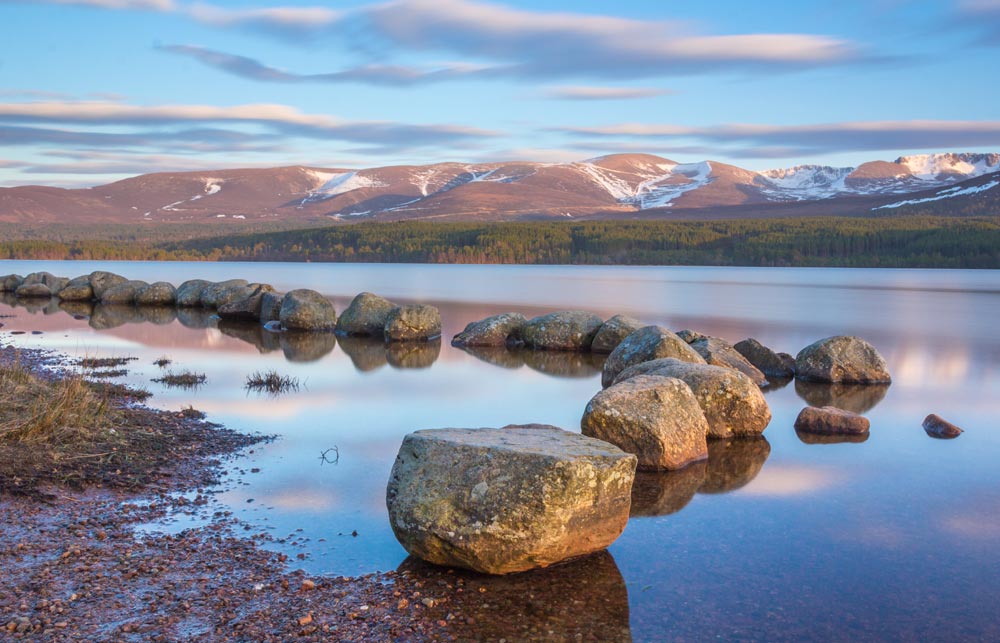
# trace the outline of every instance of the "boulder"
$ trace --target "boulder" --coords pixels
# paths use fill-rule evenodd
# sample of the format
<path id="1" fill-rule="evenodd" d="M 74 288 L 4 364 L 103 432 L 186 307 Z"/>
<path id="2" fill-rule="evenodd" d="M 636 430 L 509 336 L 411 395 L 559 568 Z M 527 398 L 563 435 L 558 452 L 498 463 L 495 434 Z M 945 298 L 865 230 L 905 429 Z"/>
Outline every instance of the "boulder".
<path id="1" fill-rule="evenodd" d="M 708 453 L 706 439 L 709 424 L 689 386 L 679 379 L 647 375 L 635 377 L 599 392 L 587 403 L 581 423 L 582 434 L 614 444 L 638 457 L 638 467 L 643 470 L 680 469 L 693 462 L 707 458 Z"/>
<path id="2" fill-rule="evenodd" d="M 387 299 L 369 292 L 362 292 L 355 297 L 347 308 L 339 317 L 336 327 L 336 333 L 344 335 L 369 336 L 382 337 L 389 315 L 397 306 Z"/>
<path id="3" fill-rule="evenodd" d="M 201 306 L 201 297 L 203 292 L 212 282 L 200 279 L 183 281 L 177 288 L 175 294 L 176 305 L 179 307 L 194 307 Z"/>
<path id="4" fill-rule="evenodd" d="M 620 373 L 631 366 L 657 359 L 670 357 L 690 362 L 704 364 L 705 360 L 683 340 L 667 329 L 659 326 L 646 326 L 630 334 L 612 351 L 604 365 L 602 376 L 602 385 L 606 387 L 611 385 Z"/>
<path id="5" fill-rule="evenodd" d="M 56 293 L 59 298 L 65 301 L 92 301 L 94 298 L 94 292 L 90 282 L 89 276 L 81 276 L 73 279 L 62 289 Z"/>
<path id="6" fill-rule="evenodd" d="M 101 300 L 105 291 L 113 287 L 128 281 L 125 277 L 106 271 L 94 271 L 89 276 L 89 282 L 93 291 L 93 295 L 96 300 Z"/>
<path id="7" fill-rule="evenodd" d="M 110 287 L 102 293 L 100 301 L 105 304 L 134 304 L 140 291 L 148 285 L 146 282 L 137 280 L 129 280 Z"/>
<path id="8" fill-rule="evenodd" d="M 931 437 L 943 439 L 952 439 L 957 437 L 964 432 L 961 428 L 947 421 L 935 414 L 930 414 L 924 420 L 922 425 L 926 433 Z"/>
<path id="9" fill-rule="evenodd" d="M 638 320 L 624 315 L 615 315 L 603 323 L 593 341 L 591 351 L 598 353 L 610 353 L 629 335 L 645 325 Z"/>
<path id="10" fill-rule="evenodd" d="M 260 322 L 264 299 L 265 295 L 271 293 L 270 289 L 266 291 L 262 288 L 270 288 L 270 286 L 261 286 L 256 289 L 248 296 L 220 305 L 217 311 L 220 318 L 224 319 Z M 248 291 L 250 286 L 245 287 Z M 280 316 L 280 307 L 278 312 Z M 269 313 L 273 312 L 272 308 Z"/>
<path id="11" fill-rule="evenodd" d="M 525 344 L 531 348 L 545 350 L 585 351 L 590 349 L 593 340 L 603 323 L 601 318 L 591 313 L 582 311 L 560 311 L 530 319 L 523 327 L 522 338 Z"/>
<path id="12" fill-rule="evenodd" d="M 331 330 L 335 328 L 337 319 L 335 310 L 331 302 L 318 292 L 306 289 L 297 289 L 289 292 L 282 298 L 282 305 L 279 312 L 279 319 L 282 328 L 294 330 Z"/>
<path id="13" fill-rule="evenodd" d="M 869 439 L 870 433 L 868 432 L 857 434 L 842 434 L 832 435 L 812 433 L 806 431 L 796 430 L 796 435 L 803 444 L 814 445 L 823 445 L 853 443 L 864 443 Z"/>
<path id="14" fill-rule="evenodd" d="M 391 311 L 386 320 L 383 332 L 385 341 L 427 341 L 439 337 L 441 333 L 441 316 L 437 308 L 427 305 L 413 304 L 396 307 Z"/>
<path id="15" fill-rule="evenodd" d="M 505 574 L 543 567 L 603 550 L 619 536 L 627 523 L 636 458 L 613 445 L 553 427 L 420 430 L 405 436 L 392 469 L 386 496 L 390 524 L 398 540 L 410 554 L 432 563 L 469 569 L 490 574 Z"/>
<path id="16" fill-rule="evenodd" d="M 249 283 L 243 279 L 233 279 L 220 282 L 210 283 L 204 287 L 200 294 L 199 302 L 202 307 L 209 308 L 217 308 L 221 305 L 237 298 L 234 293 L 238 294 L 244 292 Z"/>
<path id="17" fill-rule="evenodd" d="M 868 419 L 860 415 L 834 407 L 827 407 L 806 407 L 799 414 L 795 421 L 794 427 L 797 432 L 813 433 L 825 435 L 862 434 L 869 432 L 870 424 Z"/>
<path id="18" fill-rule="evenodd" d="M 695 331 L 687 329 L 679 331 L 675 334 L 689 344 L 695 341 L 706 338 L 707 336 Z"/>
<path id="19" fill-rule="evenodd" d="M 753 338 L 748 338 L 737 343 L 732 347 L 737 351 L 748 361 L 766 376 L 780 378 L 792 377 L 795 373 L 794 364 L 794 359 L 786 353 L 776 353 Z"/>
<path id="20" fill-rule="evenodd" d="M 21 275 L 13 274 L 8 274 L 0 278 L 0 292 L 13 292 L 23 283 L 24 279 Z"/>
<path id="21" fill-rule="evenodd" d="M 283 300 L 284 294 L 271 291 L 262 293 L 259 320 L 261 324 L 266 324 L 269 322 L 280 320 L 280 312 Z"/>
<path id="22" fill-rule="evenodd" d="M 23 286 L 38 284 L 43 284 L 48 287 L 50 293 L 55 294 L 69 283 L 69 279 L 62 277 L 58 277 L 48 272 L 41 272 L 31 273 L 27 274 L 21 284 Z"/>
<path id="23" fill-rule="evenodd" d="M 167 282 L 159 281 L 140 289 L 136 295 L 135 303 L 138 305 L 149 306 L 170 306 L 175 303 L 176 293 L 174 286 Z"/>
<path id="24" fill-rule="evenodd" d="M 37 282 L 33 283 L 24 283 L 16 288 L 15 295 L 20 298 L 48 298 L 52 296 L 52 292 L 48 286 L 43 283 Z"/>
<path id="25" fill-rule="evenodd" d="M 770 422 L 771 411 L 760 389 L 744 374 L 724 367 L 686 362 L 673 358 L 664 358 L 642 363 L 624 370 L 616 379 L 615 383 L 643 375 L 655 375 L 679 378 L 691 388 L 701 407 L 709 424 L 708 438 L 729 438 L 737 436 L 752 436 L 761 434 Z"/>
<path id="26" fill-rule="evenodd" d="M 764 374 L 752 364 L 729 343 L 720 338 L 704 336 L 689 343 L 705 360 L 709 364 L 733 369 L 743 373 L 759 386 L 766 386 L 768 381 Z"/>
<path id="27" fill-rule="evenodd" d="M 871 344 L 859 338 L 851 336 L 835 336 L 820 340 L 802 349 L 796 357 L 796 377 L 810 381 L 860 383 L 890 383 L 891 379 L 885 360 Z"/>
<path id="28" fill-rule="evenodd" d="M 467 324 L 464 330 L 452 339 L 451 344 L 457 347 L 471 346 L 476 347 L 503 347 L 509 344 L 518 344 L 522 342 L 522 333 L 527 320 L 521 313 L 509 312 L 495 315 Z"/>

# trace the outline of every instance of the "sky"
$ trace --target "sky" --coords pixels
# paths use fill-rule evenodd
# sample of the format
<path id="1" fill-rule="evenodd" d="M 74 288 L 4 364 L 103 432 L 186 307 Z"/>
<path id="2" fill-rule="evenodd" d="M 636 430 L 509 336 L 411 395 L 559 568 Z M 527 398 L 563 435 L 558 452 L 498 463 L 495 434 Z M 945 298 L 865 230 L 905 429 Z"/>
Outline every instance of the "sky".
<path id="1" fill-rule="evenodd" d="M 145 172 L 298 165 L 341 169 L 403 164 L 516 160 L 565 162 L 620 152 L 647 152 L 684 163 L 711 160 L 759 170 L 813 163 L 844 167 L 907 154 L 1000 151 L 1000 0 L 694 2 L 646 1 L 401 0 L 299 4 L 213 0 L 0 0 L 0 186 L 35 184 L 71 187 L 98 185 Z"/>

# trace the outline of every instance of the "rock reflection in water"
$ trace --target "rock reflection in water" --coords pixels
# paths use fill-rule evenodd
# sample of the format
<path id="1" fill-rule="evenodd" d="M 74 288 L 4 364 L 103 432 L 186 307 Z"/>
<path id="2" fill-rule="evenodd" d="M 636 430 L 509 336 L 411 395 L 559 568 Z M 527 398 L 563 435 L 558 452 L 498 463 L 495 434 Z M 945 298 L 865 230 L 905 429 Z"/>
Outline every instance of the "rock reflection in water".
<path id="1" fill-rule="evenodd" d="M 74 301 L 64 300 L 59 302 L 59 308 L 64 312 L 76 318 L 88 318 L 92 316 L 95 306 L 92 302 L 84 301 Z"/>
<path id="2" fill-rule="evenodd" d="M 627 586 L 611 554 L 604 551 L 587 557 L 544 569 L 503 576 L 488 576 L 462 570 L 449 571 L 410 557 L 401 564 L 397 571 L 424 581 L 429 598 L 444 594 L 449 599 L 441 605 L 442 615 L 452 611 L 459 617 L 449 622 L 448 631 L 453 640 L 490 642 L 507 641 L 595 641 L 625 643 L 632 641 Z M 460 593 L 450 589 L 445 593 L 444 586 L 460 584 L 465 589 Z"/>
<path id="3" fill-rule="evenodd" d="M 533 350 L 525 348 L 483 347 L 464 346 L 459 349 L 485 362 L 505 369 L 516 369 L 526 365 L 533 370 L 557 377 L 582 378 L 590 377 L 601 372 L 607 355 L 591 353 Z"/>
<path id="4" fill-rule="evenodd" d="M 207 309 L 186 307 L 180 307 L 176 309 L 176 316 L 181 325 L 187 328 L 194 329 L 203 329 L 216 327 L 218 321 L 218 317 L 215 312 Z"/>
<path id="5" fill-rule="evenodd" d="M 177 317 L 175 308 L 167 306 L 144 306 L 138 307 L 127 304 L 99 304 L 94 306 L 90 315 L 90 326 L 97 330 L 103 330 L 115 328 L 128 324 L 152 323 L 158 325 L 167 325 L 175 321 Z M 60 308 L 67 312 L 62 306 L 73 302 L 61 302 Z M 87 305 L 81 302 L 74 302 L 79 305 Z"/>
<path id="6" fill-rule="evenodd" d="M 255 322 L 244 322 L 219 319 L 216 325 L 222 334 L 245 342 L 254 345 L 260 353 L 268 353 L 282 349 L 278 334 L 267 330 L 260 324 Z"/>
<path id="7" fill-rule="evenodd" d="M 277 333 L 280 346 L 286 358 L 291 362 L 309 362 L 316 361 L 333 351 L 337 343 L 336 336 L 331 332 L 315 332 L 287 331 Z"/>
<path id="8" fill-rule="evenodd" d="M 507 369 L 519 369 L 525 364 L 521 350 L 510 350 L 504 347 L 490 347 L 460 346 L 455 347 L 473 356 L 482 361 L 492 365 Z"/>
<path id="9" fill-rule="evenodd" d="M 637 472 L 633 486 L 631 516 L 662 516 L 678 512 L 688 504 L 696 493 L 713 494 L 731 492 L 748 484 L 759 474 L 770 453 L 770 444 L 763 436 L 712 440 L 708 442 L 709 455 L 707 461 L 694 463 L 678 471 L 650 472 Z"/>
<path id="10" fill-rule="evenodd" d="M 361 372 L 370 372 L 378 369 L 386 365 L 387 359 L 384 341 L 379 338 L 352 336 L 340 336 L 338 340 L 342 350 L 351 360 L 355 368 Z"/>
<path id="11" fill-rule="evenodd" d="M 425 342 L 393 342 L 386 344 L 384 348 L 388 363 L 394 368 L 407 369 L 415 369 L 428 368 L 438 359 L 441 349 L 441 342 L 440 338 Z"/>
<path id="12" fill-rule="evenodd" d="M 869 437 L 869 432 L 858 434 L 843 434 L 831 435 L 810 433 L 796 430 L 796 434 L 802 443 L 809 444 L 818 444 L 822 445 L 848 443 L 862 443 L 867 441 Z"/>
<path id="13" fill-rule="evenodd" d="M 808 404 L 815 407 L 832 406 L 859 414 L 863 414 L 871 410 L 883 400 L 889 388 L 890 384 L 857 384 L 835 383 L 820 383 L 795 380 L 795 392 Z"/>
<path id="14" fill-rule="evenodd" d="M 762 387 L 762 392 L 766 394 L 783 389 L 795 379 L 791 377 L 784 377 L 766 376 L 767 384 Z"/>

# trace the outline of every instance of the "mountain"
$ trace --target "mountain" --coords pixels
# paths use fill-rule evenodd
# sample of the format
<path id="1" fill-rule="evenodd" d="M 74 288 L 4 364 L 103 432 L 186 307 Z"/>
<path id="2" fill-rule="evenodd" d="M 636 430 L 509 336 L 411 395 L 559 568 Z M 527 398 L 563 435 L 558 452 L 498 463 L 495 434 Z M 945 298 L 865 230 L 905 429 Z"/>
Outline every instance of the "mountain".
<path id="1" fill-rule="evenodd" d="M 472 220 L 503 220 L 560 217 L 601 218 L 648 216 L 752 216 L 814 214 L 878 214 L 907 206 L 945 201 L 953 196 L 977 198 L 995 187 L 989 180 L 974 184 L 978 191 L 947 191 L 963 182 L 1000 172 L 1000 154 L 949 153 L 901 157 L 892 162 L 870 161 L 855 168 L 808 165 L 757 172 L 714 161 L 683 163 L 649 154 L 616 154 L 573 163 L 512 162 L 475 164 L 445 163 L 422 166 L 395 166 L 364 169 L 293 167 L 148 174 L 87 189 L 64 189 L 40 186 L 0 188 L 0 221 L 90 223 L 338 219 L 343 221 L 421 219 Z"/>

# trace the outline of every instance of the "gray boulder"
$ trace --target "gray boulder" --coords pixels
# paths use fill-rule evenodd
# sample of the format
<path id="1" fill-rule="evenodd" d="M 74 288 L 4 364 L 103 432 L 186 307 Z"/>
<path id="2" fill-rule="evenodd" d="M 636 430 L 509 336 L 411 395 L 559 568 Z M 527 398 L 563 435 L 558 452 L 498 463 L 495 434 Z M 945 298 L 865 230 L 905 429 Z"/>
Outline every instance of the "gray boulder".
<path id="1" fill-rule="evenodd" d="M 924 420 L 922 425 L 926 433 L 932 437 L 942 439 L 952 439 L 957 437 L 964 432 L 961 428 L 947 421 L 935 414 L 930 414 Z"/>
<path id="2" fill-rule="evenodd" d="M 175 293 L 175 302 L 178 307 L 196 307 L 201 306 L 201 297 L 203 292 L 212 282 L 200 279 L 186 280 L 178 286 Z"/>
<path id="3" fill-rule="evenodd" d="M 646 375 L 635 377 L 603 390 L 595 395 L 586 406 L 581 423 L 582 434 L 614 444 L 623 450 L 637 455 L 639 469 L 680 469 L 693 462 L 707 458 L 707 442 L 708 424 L 697 400 L 688 385 L 679 379 Z"/>
<path id="4" fill-rule="evenodd" d="M 218 308 L 219 306 L 232 300 L 234 292 L 241 292 L 249 285 L 246 279 L 232 279 L 220 282 L 210 283 L 201 291 L 200 298 L 200 306 L 207 308 Z"/>
<path id="5" fill-rule="evenodd" d="M 269 322 L 280 320 L 280 312 L 283 300 L 284 294 L 270 291 L 262 293 L 259 318 L 260 324 L 266 324 Z"/>
<path id="6" fill-rule="evenodd" d="M 437 308 L 427 305 L 414 304 L 401 306 L 394 308 L 387 317 L 383 331 L 385 341 L 428 341 L 441 335 L 441 316 Z"/>
<path id="7" fill-rule="evenodd" d="M 591 346 L 591 351 L 597 353 L 610 353 L 629 335 L 645 325 L 638 320 L 624 315 L 615 315 L 603 323 L 595 337 Z"/>
<path id="8" fill-rule="evenodd" d="M 101 300 L 105 291 L 113 287 L 128 281 L 125 277 L 106 271 L 94 271 L 89 276 L 89 282 L 93 291 L 93 295 L 96 300 Z"/>
<path id="9" fill-rule="evenodd" d="M 37 282 L 33 283 L 24 283 L 15 289 L 15 295 L 20 298 L 47 298 L 52 296 L 52 292 L 49 287 L 43 283 Z"/>
<path id="10" fill-rule="evenodd" d="M 802 349 L 796 357 L 796 377 L 810 381 L 860 383 L 890 383 L 891 379 L 885 360 L 873 346 L 862 339 L 851 336 L 835 336 L 820 340 Z"/>
<path id="11" fill-rule="evenodd" d="M 794 428 L 799 432 L 814 433 L 824 435 L 859 434 L 867 433 L 871 427 L 868 419 L 855 413 L 834 407 L 805 407 L 799 414 L 795 421 Z"/>
<path id="12" fill-rule="evenodd" d="M 467 324 L 464 330 L 452 339 L 451 344 L 458 347 L 466 346 L 479 347 L 503 347 L 509 344 L 518 344 L 522 342 L 522 333 L 527 320 L 523 314 L 514 312 L 508 312 L 495 315 Z"/>
<path id="13" fill-rule="evenodd" d="M 615 380 L 616 384 L 634 377 L 645 375 L 655 375 L 678 378 L 689 385 L 704 413 L 709 425 L 708 438 L 728 438 L 738 436 L 752 436 L 761 434 L 770 422 L 771 411 L 760 389 L 744 374 L 724 367 L 686 362 L 673 358 L 664 358 L 638 364 L 623 371 Z"/>
<path id="14" fill-rule="evenodd" d="M 667 329 L 659 326 L 646 326 L 630 334 L 612 351 L 604 365 L 602 375 L 602 385 L 606 387 L 611 385 L 620 373 L 631 366 L 657 359 L 671 357 L 690 362 L 704 364 L 705 360 L 683 340 Z"/>
<path id="15" fill-rule="evenodd" d="M 94 298 L 94 292 L 90 282 L 89 275 L 77 277 L 71 280 L 66 286 L 56 293 L 59 298 L 65 301 L 92 301 Z"/>
<path id="16" fill-rule="evenodd" d="M 603 323 L 602 319 L 592 313 L 581 311 L 560 311 L 530 319 L 523 327 L 522 338 L 525 344 L 530 348 L 546 350 L 588 351 L 596 335 Z"/>
<path id="17" fill-rule="evenodd" d="M 687 343 L 692 343 L 701 339 L 705 339 L 707 336 L 695 331 L 688 329 L 681 330 L 675 334 Z"/>
<path id="18" fill-rule="evenodd" d="M 169 306 L 175 304 L 176 294 L 174 286 L 167 282 L 160 281 L 149 285 L 141 289 L 137 292 L 135 302 L 137 305 L 150 306 Z"/>
<path id="19" fill-rule="evenodd" d="M 795 375 L 794 359 L 786 353 L 776 353 L 753 338 L 748 338 L 737 343 L 732 347 L 737 351 L 748 361 L 766 376 L 781 378 L 791 377 Z"/>
<path id="20" fill-rule="evenodd" d="M 754 366 L 729 343 L 720 338 L 705 336 L 688 343 L 705 359 L 707 364 L 734 369 L 741 372 L 748 376 L 757 386 L 766 386 L 768 382 L 764 374 Z"/>
<path id="21" fill-rule="evenodd" d="M 253 291 L 249 296 L 222 304 L 217 311 L 220 318 L 224 319 L 260 322 L 261 318 L 261 313 L 263 306 L 264 296 L 272 291 L 263 289 L 271 286 L 260 286 Z M 251 286 L 247 286 L 245 290 L 250 290 Z M 280 316 L 280 307 L 278 313 Z"/>
<path id="22" fill-rule="evenodd" d="M 13 274 L 8 274 L 0 278 L 0 292 L 13 292 L 23 283 L 24 279 L 21 275 Z"/>
<path id="23" fill-rule="evenodd" d="M 51 293 L 55 294 L 69 283 L 69 279 L 62 277 L 58 277 L 48 272 L 36 272 L 26 275 L 21 285 L 24 286 L 39 284 L 43 284 L 48 287 Z"/>
<path id="24" fill-rule="evenodd" d="M 336 330 L 338 334 L 361 336 L 379 336 L 383 335 L 386 323 L 391 313 L 397 306 L 387 299 L 369 292 L 362 292 L 356 296 L 340 316 L 337 322 Z"/>
<path id="25" fill-rule="evenodd" d="M 282 328 L 294 330 L 331 330 L 335 328 L 337 319 L 335 310 L 331 302 L 318 292 L 307 289 L 297 289 L 289 292 L 283 297 L 279 317 L 280 323 Z"/>
<path id="26" fill-rule="evenodd" d="M 134 304 L 140 291 L 149 285 L 146 282 L 137 280 L 131 280 L 120 283 L 105 290 L 102 294 L 100 301 L 105 304 Z"/>
<path id="27" fill-rule="evenodd" d="M 531 426 L 496 429 L 446 429 L 418 431 L 405 437 L 393 466 L 386 495 L 390 524 L 398 540 L 410 554 L 435 564 L 460 567 L 491 574 L 504 574 L 538 568 L 603 550 L 619 536 L 627 523 L 636 459 L 613 445 L 554 427 Z"/>

